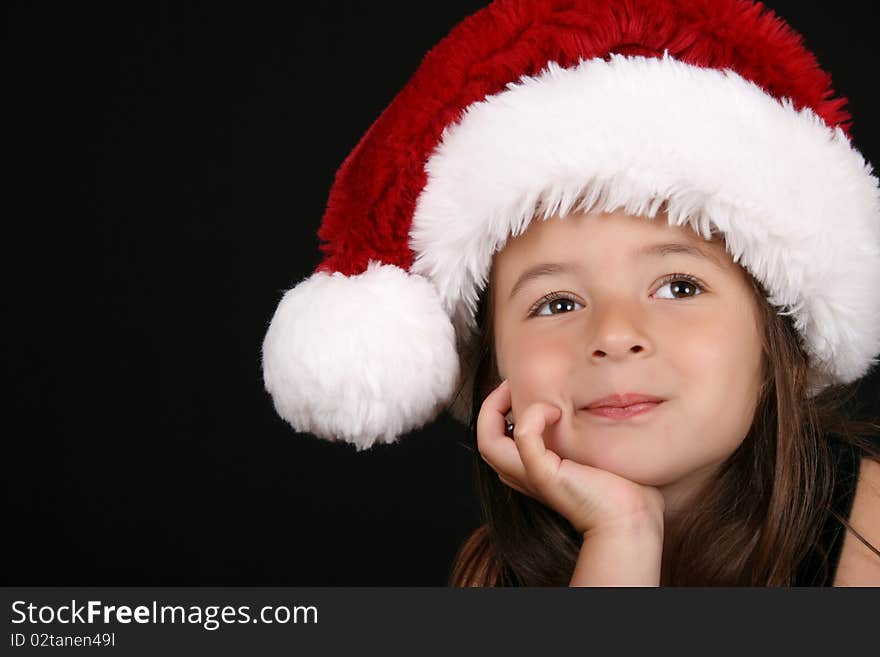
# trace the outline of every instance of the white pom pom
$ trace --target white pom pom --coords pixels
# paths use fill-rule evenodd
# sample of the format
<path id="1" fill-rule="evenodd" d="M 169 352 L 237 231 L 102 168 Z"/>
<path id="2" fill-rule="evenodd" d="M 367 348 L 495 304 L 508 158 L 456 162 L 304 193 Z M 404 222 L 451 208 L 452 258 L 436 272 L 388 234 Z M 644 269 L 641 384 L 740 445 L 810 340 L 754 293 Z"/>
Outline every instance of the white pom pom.
<path id="1" fill-rule="evenodd" d="M 433 285 L 421 276 L 409 274 L 398 267 L 371 261 L 363 274 L 349 277 L 336 273 L 319 272 L 287 291 L 276 309 L 262 345 L 263 373 L 266 390 L 271 394 L 276 411 L 298 432 L 307 432 L 324 439 L 346 441 L 363 451 L 377 442 L 390 443 L 435 419 L 451 398 L 460 373 L 453 325 L 442 307 Z"/>

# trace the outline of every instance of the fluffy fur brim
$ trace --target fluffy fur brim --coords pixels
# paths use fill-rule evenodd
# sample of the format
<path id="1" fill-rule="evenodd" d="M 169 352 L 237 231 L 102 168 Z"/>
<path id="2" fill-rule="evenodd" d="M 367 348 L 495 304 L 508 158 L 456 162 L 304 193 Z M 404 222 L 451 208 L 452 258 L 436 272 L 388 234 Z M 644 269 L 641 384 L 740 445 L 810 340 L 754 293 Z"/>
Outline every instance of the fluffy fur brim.
<path id="1" fill-rule="evenodd" d="M 339 273 L 318 272 L 286 292 L 278 306 L 262 343 L 263 379 L 278 414 L 298 432 L 307 432 L 324 439 L 351 443 L 360 451 L 378 443 L 393 443 L 402 435 L 435 419 L 451 396 L 460 372 L 454 329 L 429 281 L 393 266 L 371 261 L 367 271 L 349 278 Z"/>
<path id="2" fill-rule="evenodd" d="M 533 217 L 589 210 L 610 212 L 621 208 L 630 214 L 651 217 L 665 207 L 671 225 L 688 225 L 705 238 L 721 231 L 731 256 L 765 286 L 771 303 L 791 318 L 802 337 L 812 365 L 811 395 L 833 382 L 848 383 L 866 374 L 880 350 L 880 194 L 871 168 L 839 128 L 832 130 L 810 109 L 798 111 L 785 98 L 781 102 L 735 73 L 686 64 L 668 56 L 661 58 L 615 56 L 585 61 L 568 70 L 552 63 L 537 77 L 526 76 L 499 93 L 469 106 L 456 124 L 449 126 L 426 165 L 427 183 L 418 199 L 409 236 L 415 259 L 410 271 L 430 278 L 458 331 L 472 332 L 478 296 L 485 288 L 492 256 L 510 237 L 522 234 Z"/>

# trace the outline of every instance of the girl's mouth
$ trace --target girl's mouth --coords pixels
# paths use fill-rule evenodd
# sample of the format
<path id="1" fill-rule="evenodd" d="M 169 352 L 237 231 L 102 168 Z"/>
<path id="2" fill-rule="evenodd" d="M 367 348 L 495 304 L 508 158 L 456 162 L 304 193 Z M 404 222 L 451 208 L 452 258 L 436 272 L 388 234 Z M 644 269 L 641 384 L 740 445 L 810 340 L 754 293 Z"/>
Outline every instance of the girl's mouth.
<path id="1" fill-rule="evenodd" d="M 647 413 L 659 406 L 663 402 L 644 402 L 622 407 L 613 407 L 609 406 L 583 409 L 585 411 L 593 415 L 614 419 L 625 419 Z"/>

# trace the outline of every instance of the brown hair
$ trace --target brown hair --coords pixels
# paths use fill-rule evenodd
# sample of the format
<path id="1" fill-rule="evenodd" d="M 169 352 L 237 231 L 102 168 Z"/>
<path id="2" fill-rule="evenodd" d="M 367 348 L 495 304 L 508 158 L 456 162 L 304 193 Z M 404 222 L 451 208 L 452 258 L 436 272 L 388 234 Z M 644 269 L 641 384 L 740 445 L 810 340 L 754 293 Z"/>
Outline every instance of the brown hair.
<path id="1" fill-rule="evenodd" d="M 682 586 L 791 586 L 798 565 L 818 543 L 828 512 L 865 542 L 831 506 L 836 473 L 828 437 L 832 437 L 880 462 L 880 450 L 871 437 L 880 435 L 880 425 L 851 418 L 846 406 L 851 402 L 858 384 L 830 386 L 811 400 L 806 398 L 808 361 L 789 315 L 781 315 L 768 303 L 765 289 L 749 275 L 758 304 L 760 321 L 763 325 L 764 381 L 752 425 L 742 444 L 720 467 L 716 477 L 708 483 L 682 521 L 678 543 L 667 548 L 674 557 L 668 569 L 668 584 Z M 480 299 L 477 313 L 478 335 L 471 367 L 475 368 L 469 428 L 469 448 L 474 452 L 477 483 L 485 523 L 472 533 L 458 551 L 449 580 L 450 586 L 568 586 L 581 545 L 581 537 L 564 517 L 532 498 L 506 486 L 477 452 L 476 420 L 484 398 L 500 383 L 492 333 L 493 291 L 490 283 Z M 824 554 L 822 582 L 829 578 L 829 565 Z"/>

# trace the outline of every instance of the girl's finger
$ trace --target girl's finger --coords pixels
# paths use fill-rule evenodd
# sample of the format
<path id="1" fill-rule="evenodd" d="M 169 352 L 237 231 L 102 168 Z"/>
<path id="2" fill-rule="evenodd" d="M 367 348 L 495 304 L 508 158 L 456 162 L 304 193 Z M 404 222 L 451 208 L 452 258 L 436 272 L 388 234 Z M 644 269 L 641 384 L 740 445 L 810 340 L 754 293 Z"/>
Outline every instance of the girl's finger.
<path id="1" fill-rule="evenodd" d="M 490 393 L 484 401 L 477 422 L 478 448 L 482 457 L 496 472 L 505 474 L 508 478 L 522 481 L 526 480 L 526 473 L 517 447 L 514 441 L 505 435 L 506 424 L 505 415 L 510 410 L 511 402 L 509 384 L 505 380 L 501 385 Z"/>
<path id="2" fill-rule="evenodd" d="M 527 476 L 529 481 L 541 492 L 555 479 L 561 460 L 557 454 L 546 448 L 543 436 L 547 426 L 558 421 L 562 413 L 561 409 L 550 404 L 536 403 L 526 409 L 516 426 L 514 430 L 514 442 L 517 448 Z"/>
<path id="3" fill-rule="evenodd" d="M 535 496 L 532 493 L 503 475 L 499 474 L 500 481 L 509 487 L 525 495 L 533 497 Z"/>

